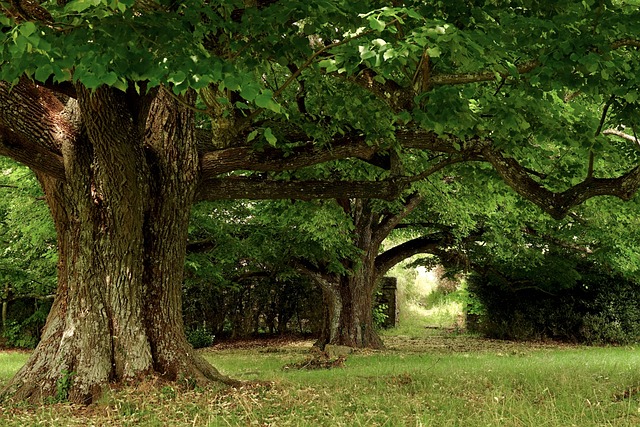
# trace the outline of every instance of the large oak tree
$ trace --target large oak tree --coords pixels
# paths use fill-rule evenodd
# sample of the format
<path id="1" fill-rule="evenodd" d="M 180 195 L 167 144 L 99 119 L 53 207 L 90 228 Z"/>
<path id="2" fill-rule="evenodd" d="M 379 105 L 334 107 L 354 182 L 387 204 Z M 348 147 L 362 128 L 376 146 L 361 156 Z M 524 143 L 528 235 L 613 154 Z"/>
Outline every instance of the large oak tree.
<path id="1" fill-rule="evenodd" d="M 7 388 L 15 396 L 35 401 L 56 394 L 56 382 L 72 377 L 68 399 L 77 402 L 93 402 L 108 383 L 133 381 L 146 375 L 231 382 L 198 356 L 185 341 L 180 313 L 180 293 L 190 207 L 198 200 L 226 198 L 394 198 L 411 182 L 438 165 L 474 160 L 489 162 L 510 186 L 554 216 L 561 217 L 577 204 L 593 196 L 611 194 L 628 200 L 640 184 L 640 167 L 606 144 L 605 129 L 636 142 L 639 40 L 633 38 L 640 26 L 637 2 L 564 1 L 538 7 L 525 2 L 419 2 L 364 2 L 234 1 L 44 1 L 14 0 L 0 3 L 0 152 L 34 169 L 44 191 L 56 227 L 59 254 L 57 295 L 38 348 Z M 337 167 L 333 180 L 303 179 L 306 166 L 352 158 L 380 167 L 374 175 Z M 567 170 L 565 182 L 556 180 L 558 168 L 548 169 L 550 161 L 558 166 L 566 150 L 587 152 L 584 178 L 574 179 L 581 170 Z M 422 171 L 407 177 L 402 165 L 404 149 L 430 151 Z M 281 171 L 301 170 L 294 181 Z"/>

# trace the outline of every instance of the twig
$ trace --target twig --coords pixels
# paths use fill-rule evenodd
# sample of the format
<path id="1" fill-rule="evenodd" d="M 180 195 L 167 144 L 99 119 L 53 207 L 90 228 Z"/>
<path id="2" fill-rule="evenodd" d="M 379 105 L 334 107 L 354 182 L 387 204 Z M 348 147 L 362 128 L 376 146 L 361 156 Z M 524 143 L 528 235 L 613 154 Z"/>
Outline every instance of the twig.
<path id="1" fill-rule="evenodd" d="M 605 121 L 608 110 L 615 99 L 615 95 L 611 95 L 611 96 L 604 106 L 602 114 L 600 120 L 599 125 L 595 133 L 595 136 L 598 136 L 600 134 Z"/>
<path id="2" fill-rule="evenodd" d="M 161 87 L 164 92 L 177 102 L 187 108 L 197 113 L 205 114 L 206 115 L 211 116 L 211 112 L 208 108 L 207 110 L 200 109 L 186 102 L 178 96 L 174 94 L 171 90 L 169 90 L 166 86 L 162 85 Z"/>

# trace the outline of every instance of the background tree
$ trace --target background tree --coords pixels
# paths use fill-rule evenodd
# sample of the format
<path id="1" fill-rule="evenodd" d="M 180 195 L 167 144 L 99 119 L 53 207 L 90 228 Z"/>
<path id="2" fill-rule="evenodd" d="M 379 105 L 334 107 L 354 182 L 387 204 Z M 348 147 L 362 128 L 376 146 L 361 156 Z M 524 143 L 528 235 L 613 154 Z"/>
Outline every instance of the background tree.
<path id="1" fill-rule="evenodd" d="M 55 245 L 55 232 L 38 184 L 28 169 L 6 158 L 0 158 L 0 254 L 0 274 L 2 310 L 2 331 L 9 344 L 33 348 L 37 342 L 55 291 L 55 266 L 57 259 L 57 253 Z"/>

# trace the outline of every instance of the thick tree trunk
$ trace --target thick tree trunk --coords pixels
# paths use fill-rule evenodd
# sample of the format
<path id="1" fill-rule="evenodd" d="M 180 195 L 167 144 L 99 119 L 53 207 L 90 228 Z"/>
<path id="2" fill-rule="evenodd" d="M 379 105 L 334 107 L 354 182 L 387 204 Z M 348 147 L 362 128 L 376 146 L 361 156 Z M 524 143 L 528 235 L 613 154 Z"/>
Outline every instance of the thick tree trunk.
<path id="1" fill-rule="evenodd" d="M 228 381 L 192 350 L 185 338 L 181 314 L 181 289 L 189 213 L 195 191 L 198 163 L 193 134 L 192 114 L 160 94 L 154 99 L 148 124 L 139 121 L 140 109 L 133 111 L 124 94 L 106 89 L 91 94 L 81 91 L 78 100 L 87 135 L 62 147 L 65 163 L 66 181 L 39 176 L 57 228 L 59 249 L 58 290 L 39 344 L 26 364 L 9 383 L 6 391 L 17 398 L 38 402 L 45 398 L 68 399 L 73 402 L 92 403 L 110 383 L 125 383 L 156 375 L 172 380 L 183 379 L 200 383 L 214 379 Z"/>
<path id="2" fill-rule="evenodd" d="M 372 314 L 373 295 L 375 290 L 375 282 L 368 280 L 372 277 L 365 278 L 364 275 L 359 274 L 355 276 L 343 277 L 339 280 L 323 287 L 323 293 L 325 305 L 325 319 L 321 334 L 315 345 L 324 348 L 327 344 L 347 346 L 357 348 L 372 348 L 376 349 L 383 348 L 384 344 L 375 329 Z"/>
<path id="3" fill-rule="evenodd" d="M 342 264 L 350 270 L 351 274 L 341 275 L 324 272 L 299 264 L 300 269 L 314 279 L 322 288 L 325 306 L 323 328 L 316 345 L 322 348 L 327 344 L 348 346 L 358 348 L 384 348 L 383 342 L 376 331 L 373 319 L 374 294 L 377 289 L 379 279 L 394 265 L 406 258 L 436 243 L 429 239 L 419 245 L 401 245 L 378 255 L 383 241 L 399 223 L 421 203 L 422 197 L 415 192 L 405 200 L 403 208 L 397 212 L 384 214 L 377 212 L 371 199 L 337 200 L 345 213 L 351 216 L 354 226 L 354 245 L 360 249 L 361 255 L 359 261 L 344 260 Z"/>
<path id="4" fill-rule="evenodd" d="M 356 348 L 384 348 L 383 343 L 375 329 L 372 310 L 373 306 L 373 299 L 378 277 L 375 264 L 377 253 L 382 242 L 375 234 L 380 218 L 371 208 L 370 200 L 364 199 L 357 199 L 350 202 L 345 212 L 350 214 L 354 223 L 354 244 L 362 251 L 360 259 L 355 263 L 349 260 L 344 262 L 352 271 L 348 275 L 329 274 L 308 270 L 306 271 L 322 288 L 325 306 L 325 317 L 321 334 L 316 344 L 321 348 L 328 344 L 349 346 Z"/>

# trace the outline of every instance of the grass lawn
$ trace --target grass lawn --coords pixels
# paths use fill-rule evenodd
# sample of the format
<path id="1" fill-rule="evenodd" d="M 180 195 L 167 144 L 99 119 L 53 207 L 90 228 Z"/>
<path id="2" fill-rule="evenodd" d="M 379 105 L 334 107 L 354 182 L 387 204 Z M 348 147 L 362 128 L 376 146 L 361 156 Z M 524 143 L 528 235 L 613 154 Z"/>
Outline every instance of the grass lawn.
<path id="1" fill-rule="evenodd" d="M 179 387 L 142 384 L 135 389 L 112 390 L 97 404 L 84 408 L 63 403 L 33 407 L 20 404 L 0 405 L 0 426 L 106 426 L 226 426 L 230 425 L 363 426 L 633 426 L 640 425 L 640 350 L 629 347 L 590 348 L 548 344 L 523 344 L 486 340 L 470 337 L 425 332 L 422 336 L 385 335 L 387 349 L 383 351 L 361 351 L 348 357 L 344 367 L 320 370 L 302 370 L 283 367 L 303 361 L 309 356 L 310 342 L 263 342 L 258 346 L 233 347 L 220 345 L 204 351 L 205 356 L 224 373 L 247 381 L 247 385 L 237 389 L 207 389 L 187 390 Z M 0 352 L 0 384 L 4 383 L 27 359 L 24 353 Z"/>

